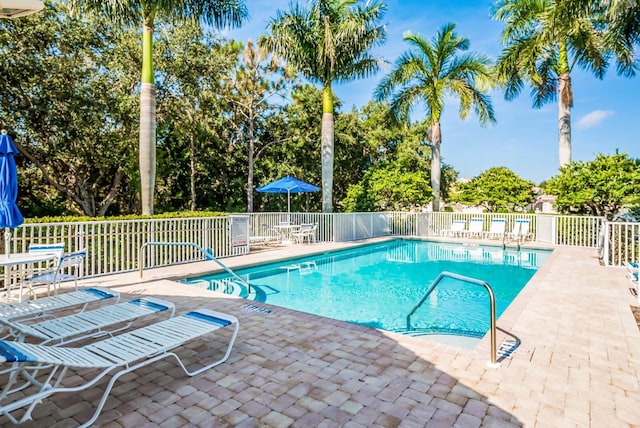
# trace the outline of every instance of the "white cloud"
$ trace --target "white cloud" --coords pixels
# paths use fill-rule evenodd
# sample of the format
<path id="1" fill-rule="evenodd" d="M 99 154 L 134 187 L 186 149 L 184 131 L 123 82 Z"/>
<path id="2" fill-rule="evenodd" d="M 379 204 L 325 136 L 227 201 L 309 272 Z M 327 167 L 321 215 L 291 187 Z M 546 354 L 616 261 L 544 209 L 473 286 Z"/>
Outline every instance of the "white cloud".
<path id="1" fill-rule="evenodd" d="M 609 110 L 595 110 L 585 115 L 578 120 L 576 124 L 576 128 L 582 130 L 592 128 L 598 126 L 602 122 L 613 115 L 615 111 Z"/>

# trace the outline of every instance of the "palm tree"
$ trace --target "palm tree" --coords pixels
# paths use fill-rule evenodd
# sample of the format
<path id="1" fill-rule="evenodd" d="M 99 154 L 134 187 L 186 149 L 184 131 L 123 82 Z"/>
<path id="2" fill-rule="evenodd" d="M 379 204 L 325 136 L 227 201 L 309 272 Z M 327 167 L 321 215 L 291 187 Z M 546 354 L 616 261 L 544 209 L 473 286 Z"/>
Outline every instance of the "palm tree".
<path id="1" fill-rule="evenodd" d="M 573 93 L 571 81 L 571 72 L 575 65 L 592 72 L 597 78 L 602 79 L 608 67 L 610 54 L 614 49 L 606 43 L 605 33 L 606 23 L 601 13 L 596 13 L 593 7 L 573 8 L 571 4 L 577 5 L 578 2 L 563 2 L 551 0 L 502 0 L 495 5 L 494 18 L 506 24 L 502 37 L 505 47 L 499 58 L 497 66 L 498 77 L 505 85 L 505 98 L 509 100 L 515 98 L 520 92 L 527 81 L 532 87 L 533 104 L 537 109 L 549 101 L 558 100 L 559 162 L 561 167 L 571 163 L 571 109 L 573 105 Z M 617 44 L 618 57 L 622 58 L 624 47 Z M 582 1 L 583 7 L 588 2 Z"/>
<path id="2" fill-rule="evenodd" d="M 370 55 L 371 48 L 382 44 L 386 38 L 385 28 L 380 23 L 387 6 L 376 1 L 368 2 L 363 6 L 356 4 L 358 0 L 313 0 L 309 9 L 302 8 L 297 4 L 291 5 L 290 10 L 284 13 L 278 10 L 276 17 L 269 22 L 270 35 L 261 36 L 259 46 L 285 61 L 287 65 L 313 82 L 323 86 L 323 113 L 321 130 L 322 194 L 322 212 L 332 212 L 332 204 L 334 147 L 333 91 L 332 82 L 346 82 L 371 75 L 377 71 L 381 61 Z"/>
<path id="3" fill-rule="evenodd" d="M 638 7 L 637 0 L 565 0 L 556 6 L 561 8 L 559 13 L 562 20 L 576 20 L 583 16 L 589 16 L 593 19 L 597 18 L 601 24 L 601 28 L 605 28 L 605 41 L 606 45 L 616 57 L 618 73 L 630 77 L 635 76 L 637 66 L 634 49 L 640 42 L 640 7 Z"/>
<path id="4" fill-rule="evenodd" d="M 433 210 L 439 212 L 441 172 L 440 148 L 442 139 L 440 122 L 445 106 L 445 96 L 452 95 L 460 99 L 459 115 L 462 119 L 466 118 L 472 108 L 482 125 L 496 122 L 490 98 L 485 91 L 492 82 L 489 58 L 475 53 L 460 53 L 469 49 L 469 40 L 454 33 L 455 24 L 450 23 L 442 26 L 431 41 L 418 34 L 410 32 L 404 34 L 404 40 L 412 47 L 398 58 L 392 71 L 380 81 L 374 94 L 378 100 L 391 99 L 390 109 L 396 120 L 407 120 L 413 108 L 420 103 L 424 105 L 427 124 L 430 128 L 428 138 L 431 142 L 431 183 L 434 197 Z"/>
<path id="5" fill-rule="evenodd" d="M 140 123 L 139 156 L 141 199 L 142 214 L 147 215 L 153 214 L 155 174 L 156 168 L 156 103 L 153 58 L 153 36 L 155 19 L 159 16 L 169 19 L 202 21 L 203 23 L 217 27 L 240 25 L 248 14 L 243 0 L 70 0 L 71 7 L 78 11 L 85 11 L 103 14 L 117 23 L 124 25 L 142 25 L 143 33 L 143 48 L 140 103 Z"/>

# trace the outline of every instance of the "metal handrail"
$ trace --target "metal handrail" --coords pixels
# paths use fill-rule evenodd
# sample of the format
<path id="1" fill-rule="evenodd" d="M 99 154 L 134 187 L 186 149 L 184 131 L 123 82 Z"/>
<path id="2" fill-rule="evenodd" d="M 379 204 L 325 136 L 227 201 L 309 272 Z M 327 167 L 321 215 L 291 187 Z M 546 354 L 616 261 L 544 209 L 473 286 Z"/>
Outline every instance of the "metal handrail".
<path id="1" fill-rule="evenodd" d="M 192 247 L 198 250 L 202 253 L 206 260 L 214 261 L 217 264 L 228 273 L 245 285 L 247 287 L 249 294 L 251 291 L 251 286 L 249 282 L 235 273 L 234 271 L 224 264 L 213 255 L 213 251 L 209 248 L 205 249 L 199 245 L 191 242 L 157 242 L 151 241 L 149 242 L 145 242 L 140 248 L 139 254 L 140 254 L 139 268 L 140 278 L 143 278 L 143 270 L 146 264 L 146 254 L 143 250 L 148 246 L 187 246 Z"/>
<path id="2" fill-rule="evenodd" d="M 407 329 L 408 331 L 412 330 L 410 318 L 423 303 L 444 277 L 449 277 L 461 281 L 482 286 L 487 290 L 490 300 L 490 329 L 491 351 L 491 359 L 489 365 L 492 367 L 498 367 L 499 363 L 497 362 L 496 331 L 496 311 L 495 296 L 491 287 L 487 282 L 449 272 L 443 271 L 432 283 L 430 287 L 416 304 L 407 316 Z"/>

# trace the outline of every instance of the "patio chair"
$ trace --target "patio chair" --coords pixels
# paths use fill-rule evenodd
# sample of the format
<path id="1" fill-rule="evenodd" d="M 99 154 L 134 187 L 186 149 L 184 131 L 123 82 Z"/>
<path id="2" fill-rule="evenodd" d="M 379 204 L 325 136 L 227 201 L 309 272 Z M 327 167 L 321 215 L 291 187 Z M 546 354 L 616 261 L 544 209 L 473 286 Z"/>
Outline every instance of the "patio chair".
<path id="1" fill-rule="evenodd" d="M 56 254 L 59 258 L 64 253 L 65 243 L 37 244 L 33 243 L 29 245 L 28 249 L 28 253 L 43 252 Z"/>
<path id="2" fill-rule="evenodd" d="M 503 239 L 505 234 L 506 223 L 506 219 L 503 218 L 491 219 L 490 230 L 484 233 L 484 238 L 495 239 Z"/>
<path id="3" fill-rule="evenodd" d="M 484 231 L 483 233 L 484 218 L 470 218 L 469 229 L 463 232 L 463 237 L 473 237 L 482 238 Z"/>
<path id="4" fill-rule="evenodd" d="M 528 239 L 532 239 L 532 235 L 529 231 L 530 219 L 516 219 L 513 227 L 512 231 L 507 234 L 507 238 L 513 240 L 520 241 L 524 241 Z"/>
<path id="5" fill-rule="evenodd" d="M 47 286 L 47 295 L 50 295 L 51 287 L 56 295 L 61 282 L 73 280 L 76 292 L 78 288 L 77 280 L 80 278 L 82 269 L 83 261 L 86 255 L 86 250 L 80 250 L 70 253 L 63 254 L 59 257 L 57 265 L 49 269 L 31 276 L 21 281 L 19 294 L 22 295 L 23 290 L 23 286 L 27 286 L 31 295 L 36 299 L 37 296 L 33 287 L 42 286 Z"/>
<path id="6" fill-rule="evenodd" d="M 12 423 L 22 423 L 30 419 L 34 408 L 45 399 L 57 393 L 82 391 L 98 383 L 106 376 L 113 373 L 91 418 L 83 426 L 89 426 L 97 419 L 115 383 L 122 376 L 167 357 L 173 357 L 188 376 L 197 375 L 227 360 L 238 333 L 240 322 L 233 316 L 205 309 L 199 309 L 188 313 L 77 348 L 62 346 L 57 347 L 9 341 L 0 341 L 0 363 L 11 364 L 14 370 L 3 389 L 0 402 L 0 415 L 5 415 Z M 173 350 L 191 341 L 233 324 L 234 328 L 225 353 L 221 358 L 202 367 L 189 371 L 183 362 Z M 21 388 L 17 394 L 15 385 L 25 381 L 28 388 Z M 13 413 L 20 409 L 25 409 L 21 415 Z M 75 375 L 79 372 L 84 373 L 84 378 Z M 214 340 L 202 343 L 215 343 Z M 65 385 L 68 378 L 72 380 Z"/>
<path id="7" fill-rule="evenodd" d="M 29 323 L 18 320 L 11 320 L 0 318 L 0 323 L 10 329 L 12 335 L 20 342 L 28 338 L 38 340 L 40 344 L 46 344 L 50 342 L 57 342 L 57 344 L 65 344 L 90 337 L 95 337 L 114 333 L 129 328 L 133 321 L 142 317 L 169 311 L 169 317 L 173 317 L 175 310 L 175 304 L 164 300 L 151 297 L 144 297 L 113 305 L 104 306 L 93 310 L 76 313 L 58 318 L 49 319 L 35 323 Z M 106 331 L 106 327 L 117 326 L 113 329 Z"/>
<path id="8" fill-rule="evenodd" d="M 450 228 L 441 230 L 440 233 L 441 236 L 447 236 L 452 237 L 461 236 L 465 229 L 466 225 L 466 220 L 453 220 Z"/>
<path id="9" fill-rule="evenodd" d="M 303 243 L 306 239 L 309 244 L 316 241 L 316 234 L 317 224 L 307 223 L 303 223 L 297 231 L 291 234 L 292 238 L 298 243 Z"/>

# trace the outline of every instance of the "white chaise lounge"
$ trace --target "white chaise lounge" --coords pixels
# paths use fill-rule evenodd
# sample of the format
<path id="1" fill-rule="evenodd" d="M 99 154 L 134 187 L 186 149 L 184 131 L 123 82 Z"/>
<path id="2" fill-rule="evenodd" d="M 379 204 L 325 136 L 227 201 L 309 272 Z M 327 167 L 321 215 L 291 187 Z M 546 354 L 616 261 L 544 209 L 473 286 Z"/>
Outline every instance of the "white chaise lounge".
<path id="1" fill-rule="evenodd" d="M 175 314 L 175 305 L 167 301 L 151 297 L 144 297 L 117 304 L 104 306 L 93 310 L 84 311 L 57 318 L 48 319 L 34 323 L 22 322 L 18 320 L 11 320 L 0 318 L 0 324 L 10 329 L 11 335 L 21 342 L 28 338 L 32 341 L 37 340 L 41 344 L 46 344 L 52 342 L 59 344 L 65 344 L 86 338 L 111 334 L 129 328 L 134 320 L 150 315 L 168 311 L 170 318 Z"/>
<path id="2" fill-rule="evenodd" d="M 0 415 L 6 415 L 11 422 L 20 423 L 30 420 L 34 408 L 51 395 L 64 392 L 73 393 L 92 387 L 109 374 L 113 374 L 105 389 L 93 415 L 82 427 L 89 426 L 97 419 L 115 383 L 121 376 L 168 357 L 174 357 L 187 375 L 194 376 L 227 360 L 238 333 L 239 325 L 237 317 L 205 309 L 198 309 L 182 315 L 77 348 L 62 346 L 58 347 L 0 340 L 0 364 L 13 365 L 12 375 L 4 387 L 0 402 Z M 220 359 L 190 372 L 179 357 L 172 351 L 188 342 L 228 326 L 234 327 L 226 352 Z M 86 382 L 77 383 L 83 377 L 73 375 L 79 370 L 86 374 Z M 25 388 L 19 388 L 19 393 L 12 393 L 20 382 L 25 382 Z M 65 386 L 65 380 L 71 377 L 71 381 Z M 22 408 L 22 414 L 15 415 Z"/>
<path id="3" fill-rule="evenodd" d="M 52 316 L 51 313 L 55 311 L 82 305 L 81 311 L 85 310 L 87 305 L 91 303 L 103 301 L 107 299 L 114 299 L 114 303 L 118 303 L 120 295 L 117 291 L 102 287 L 91 287 L 82 290 L 59 294 L 59 295 L 41 298 L 36 300 L 28 300 L 10 304 L 0 305 L 0 318 L 11 320 L 30 318 L 36 318 L 44 316 Z"/>
<path id="4" fill-rule="evenodd" d="M 505 235 L 506 223 L 506 219 L 502 218 L 496 218 L 491 220 L 490 227 L 489 231 L 484 233 L 484 238 L 495 239 L 503 239 Z"/>

